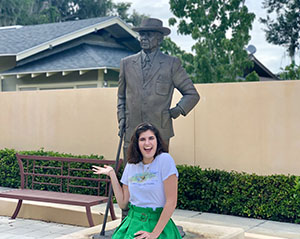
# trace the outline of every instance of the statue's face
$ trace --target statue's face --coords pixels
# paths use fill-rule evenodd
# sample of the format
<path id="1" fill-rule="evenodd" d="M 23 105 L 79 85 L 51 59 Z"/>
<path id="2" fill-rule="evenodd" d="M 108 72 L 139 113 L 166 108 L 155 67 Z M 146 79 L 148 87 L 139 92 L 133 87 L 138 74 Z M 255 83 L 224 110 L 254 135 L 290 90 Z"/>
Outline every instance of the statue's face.
<path id="1" fill-rule="evenodd" d="M 152 52 L 158 48 L 161 42 L 162 36 L 163 35 L 159 32 L 151 31 L 141 31 L 140 33 L 139 31 L 140 39 L 140 44 L 142 49 L 146 52 Z"/>

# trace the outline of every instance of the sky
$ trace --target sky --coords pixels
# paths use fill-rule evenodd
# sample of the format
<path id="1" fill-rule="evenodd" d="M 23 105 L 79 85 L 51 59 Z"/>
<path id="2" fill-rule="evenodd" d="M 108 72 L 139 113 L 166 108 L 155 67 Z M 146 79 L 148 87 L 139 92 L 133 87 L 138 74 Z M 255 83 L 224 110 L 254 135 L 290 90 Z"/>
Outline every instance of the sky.
<path id="1" fill-rule="evenodd" d="M 253 12 L 256 16 L 255 21 L 254 19 L 253 27 L 250 33 L 251 39 L 248 45 L 254 45 L 256 49 L 256 53 L 254 55 L 259 61 L 275 74 L 279 72 L 281 68 L 283 68 L 290 63 L 288 55 L 283 47 L 270 44 L 265 40 L 265 32 L 261 29 L 265 28 L 263 24 L 259 23 L 258 19 L 261 17 L 266 17 L 266 10 L 262 8 L 262 4 L 263 0 L 246 0 L 246 4 L 250 12 Z M 134 9 L 139 13 L 149 15 L 152 17 L 158 18 L 162 20 L 164 25 L 168 27 L 168 19 L 174 16 L 169 9 L 169 0 L 113 0 L 114 3 L 121 2 L 132 2 L 131 11 Z M 191 52 L 191 46 L 193 45 L 193 41 L 190 37 L 177 34 L 177 30 L 176 27 L 171 27 L 171 33 L 170 37 L 180 48 L 186 51 Z M 298 51 L 298 53 L 296 56 L 296 63 L 299 63 L 300 56 Z"/>

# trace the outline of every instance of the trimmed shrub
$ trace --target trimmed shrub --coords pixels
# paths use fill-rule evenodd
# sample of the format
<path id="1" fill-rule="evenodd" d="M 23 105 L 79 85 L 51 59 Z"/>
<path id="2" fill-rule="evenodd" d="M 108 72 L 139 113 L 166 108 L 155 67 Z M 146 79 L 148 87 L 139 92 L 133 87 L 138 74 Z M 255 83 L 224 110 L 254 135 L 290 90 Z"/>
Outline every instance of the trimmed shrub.
<path id="1" fill-rule="evenodd" d="M 228 172 L 220 170 L 202 169 L 196 166 L 181 166 L 177 166 L 179 172 L 178 201 L 178 208 L 183 209 L 240 216 L 286 222 L 300 223 L 300 186 L 299 177 L 282 175 L 260 176 L 253 174 L 239 173 L 234 171 Z"/>
<path id="2" fill-rule="evenodd" d="M 0 176 L 0 186 L 5 187 L 18 188 L 20 185 L 20 179 L 19 168 L 18 163 L 16 157 L 16 151 L 12 149 L 5 149 L 0 151 L 0 169 L 1 167 Z M 55 157 L 69 157 L 84 158 L 103 159 L 103 156 L 93 155 L 74 155 L 65 153 L 61 153 L 50 151 L 45 151 L 41 149 L 37 151 L 22 151 L 18 152 L 19 154 L 28 155 L 50 156 Z M 92 165 L 80 163 L 71 163 L 71 168 L 81 168 L 90 169 Z M 49 166 L 58 166 L 59 162 L 54 161 L 49 164 L 49 162 L 40 162 L 40 165 Z M 54 191 L 59 190 L 52 186 L 48 186 L 43 185 L 40 189 L 45 189 Z M 83 171 L 81 172 L 75 171 L 72 176 L 77 176 L 75 175 L 79 173 L 88 175 L 88 173 Z M 87 189 L 76 189 L 76 191 L 80 191 L 84 190 L 87 191 Z M 30 164 L 29 167 L 33 167 Z M 78 193 L 83 193 L 82 191 Z M 84 193 L 89 193 L 88 191 Z M 31 180 L 29 177 L 29 181 Z M 56 179 L 51 179 L 54 180 Z"/>
<path id="3" fill-rule="evenodd" d="M 16 157 L 16 151 L 12 149 L 3 149 L 5 150 L 0 150 L 0 186 L 5 187 L 18 188 L 20 185 L 20 179 L 19 168 Z"/>

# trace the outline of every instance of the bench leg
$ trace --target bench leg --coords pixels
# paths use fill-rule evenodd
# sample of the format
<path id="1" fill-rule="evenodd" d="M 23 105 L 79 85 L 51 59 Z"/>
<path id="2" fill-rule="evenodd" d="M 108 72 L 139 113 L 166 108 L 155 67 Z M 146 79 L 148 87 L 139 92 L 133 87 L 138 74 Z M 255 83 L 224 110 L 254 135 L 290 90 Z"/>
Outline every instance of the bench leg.
<path id="1" fill-rule="evenodd" d="M 15 210 L 11 218 L 11 219 L 15 219 L 17 216 L 19 212 L 22 205 L 22 201 L 24 200 L 19 200 Z"/>
<path id="2" fill-rule="evenodd" d="M 94 225 L 91 212 L 90 206 L 86 206 L 86 213 L 87 217 L 90 227 L 93 227 Z"/>
<path id="3" fill-rule="evenodd" d="M 110 212 L 112 220 L 116 220 L 117 218 L 115 214 L 114 208 L 112 200 L 110 202 Z"/>

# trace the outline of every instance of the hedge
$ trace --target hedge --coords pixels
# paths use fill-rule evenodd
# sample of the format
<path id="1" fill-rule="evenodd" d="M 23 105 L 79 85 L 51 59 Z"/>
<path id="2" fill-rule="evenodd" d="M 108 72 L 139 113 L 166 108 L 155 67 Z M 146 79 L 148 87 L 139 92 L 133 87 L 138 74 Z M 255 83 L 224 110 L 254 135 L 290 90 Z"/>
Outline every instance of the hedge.
<path id="1" fill-rule="evenodd" d="M 177 166 L 179 172 L 178 201 L 178 208 L 183 209 L 214 213 L 224 214 L 261 219 L 265 219 L 284 222 L 300 223 L 300 184 L 298 176 L 275 175 L 267 176 L 259 176 L 255 174 L 239 173 L 234 171 L 228 172 L 220 170 L 202 169 L 196 166 Z"/>
<path id="2" fill-rule="evenodd" d="M 177 165 L 179 173 L 178 196 L 177 207 L 181 209 L 240 216 L 261 219 L 265 219 L 284 222 L 300 223 L 300 177 L 291 175 L 282 175 L 260 176 L 255 174 L 239 173 L 234 171 L 228 172 L 222 170 L 202 169 L 196 166 Z M 15 188 L 19 187 L 20 183 L 19 169 L 15 155 L 16 151 L 12 149 L 0 150 L 0 185 L 4 187 L 10 187 Z M 102 159 L 102 156 L 92 155 L 87 156 L 85 155 L 74 156 L 70 154 L 65 154 L 49 151 L 47 152 L 42 149 L 37 151 L 24 151 L 18 153 L 26 154 L 73 157 L 96 158 Z"/>
<path id="3" fill-rule="evenodd" d="M 12 149 L 7 149 L 3 150 L 0 150 L 0 169 L 1 167 L 0 176 L 0 186 L 7 187 L 16 188 L 20 186 L 20 181 L 19 168 L 16 157 L 16 151 Z M 21 151 L 17 153 L 28 155 L 50 156 L 57 157 L 69 157 L 84 158 L 103 159 L 103 156 L 93 155 L 75 155 L 50 151 L 45 151 L 41 149 L 37 151 Z M 59 190 L 59 186 L 47 185 L 43 184 L 41 185 L 36 185 L 36 189 L 56 191 Z M 71 168 L 77 168 L 90 169 L 92 166 L 92 164 L 86 164 L 74 162 L 70 164 Z M 92 190 L 80 188 L 71 188 L 70 192 L 75 193 L 89 194 L 93 194 Z M 44 161 L 40 161 L 39 164 L 41 166 L 46 166 L 59 167 L 61 163 L 57 161 L 52 161 L 48 162 Z M 75 176 L 80 173 L 83 177 L 93 177 L 96 176 L 91 173 L 93 172 L 79 171 L 73 171 L 71 176 Z M 91 180 L 90 182 L 86 181 L 81 181 L 82 185 L 91 186 L 96 187 L 98 183 Z M 53 183 L 60 183 L 54 178 L 39 178 L 38 181 L 45 181 Z M 49 174 L 56 174 L 57 172 L 53 169 L 47 169 Z M 66 167 L 64 174 L 67 175 L 68 173 Z M 32 161 L 29 165 L 29 168 L 32 168 Z M 65 188 L 67 184 L 63 184 L 63 191 Z M 29 186 L 31 181 L 31 177 L 29 177 Z M 70 182 L 72 185 L 72 180 Z M 38 173 L 38 171 L 35 172 Z"/>

